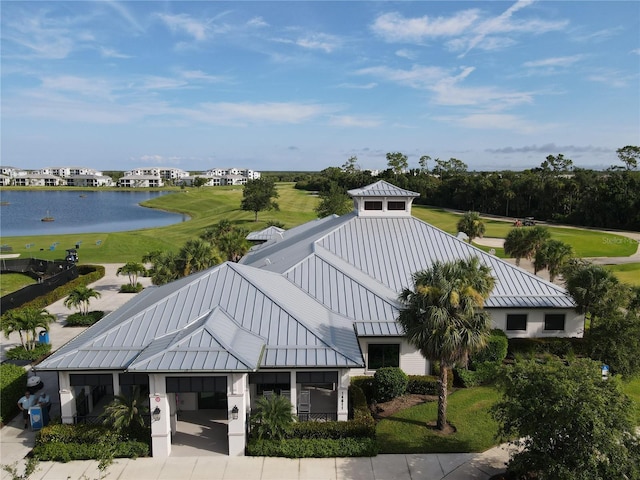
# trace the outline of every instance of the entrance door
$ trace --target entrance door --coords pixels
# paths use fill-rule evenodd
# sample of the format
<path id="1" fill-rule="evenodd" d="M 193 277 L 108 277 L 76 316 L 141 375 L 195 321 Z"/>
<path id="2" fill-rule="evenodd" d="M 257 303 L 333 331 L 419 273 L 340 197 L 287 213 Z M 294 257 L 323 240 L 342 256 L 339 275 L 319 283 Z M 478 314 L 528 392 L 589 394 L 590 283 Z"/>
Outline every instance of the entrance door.
<path id="1" fill-rule="evenodd" d="M 213 388 L 213 391 L 209 391 L 198 392 L 198 409 L 220 409 L 227 410 L 226 377 L 215 377 L 207 380 L 213 380 L 213 382 L 209 381 L 207 383 L 206 388 Z"/>

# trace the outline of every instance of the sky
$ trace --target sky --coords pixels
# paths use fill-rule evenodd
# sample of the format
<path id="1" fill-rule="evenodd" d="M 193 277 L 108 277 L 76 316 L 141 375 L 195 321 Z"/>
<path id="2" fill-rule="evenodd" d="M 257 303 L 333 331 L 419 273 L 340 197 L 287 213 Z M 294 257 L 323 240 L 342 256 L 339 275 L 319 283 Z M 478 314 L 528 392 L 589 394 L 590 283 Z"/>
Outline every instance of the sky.
<path id="1" fill-rule="evenodd" d="M 29 169 L 51 166 L 84 166 L 106 171 L 156 166 L 202 171 L 215 167 L 242 167 L 262 171 L 315 171 L 341 165 L 354 155 L 361 169 L 385 169 L 387 152 L 407 154 L 410 167 L 417 167 L 420 156 L 461 159 L 472 170 L 524 169 L 539 166 L 548 155 L 562 154 L 578 167 L 600 169 L 619 163 L 615 150 L 628 145 L 640 145 L 640 1 L 402 1 L 275 2 L 161 1 L 1 1 L 1 165 Z"/>

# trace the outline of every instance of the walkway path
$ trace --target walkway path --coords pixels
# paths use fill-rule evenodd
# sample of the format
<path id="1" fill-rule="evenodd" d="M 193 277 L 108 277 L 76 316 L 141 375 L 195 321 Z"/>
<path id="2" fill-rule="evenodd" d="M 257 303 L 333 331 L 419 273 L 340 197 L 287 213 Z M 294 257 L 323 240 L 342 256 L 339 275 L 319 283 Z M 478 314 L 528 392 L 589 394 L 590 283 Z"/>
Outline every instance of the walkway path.
<path id="1" fill-rule="evenodd" d="M 385 455 L 369 458 L 292 459 L 266 457 L 234 457 L 220 456 L 198 457 L 170 457 L 166 459 L 143 458 L 137 459 L 118 459 L 108 470 L 107 479 L 140 480 L 178 479 L 183 480 L 209 479 L 232 480 L 344 479 L 363 480 L 486 480 L 503 470 L 508 459 L 507 446 L 499 446 L 482 453 L 401 455 Z M 17 461 L 21 467 L 25 457 L 34 446 L 35 432 L 23 428 L 21 416 L 17 416 L 0 430 L 0 464 L 10 465 Z M 120 285 L 127 282 L 129 278 L 115 276 L 119 264 L 105 265 L 105 276 L 90 286 L 101 293 L 101 298 L 91 300 L 90 310 L 103 310 L 106 314 L 120 307 L 135 295 L 117 293 Z M 42 462 L 31 480 L 79 480 L 85 478 L 91 480 L 100 477 L 96 461 L 75 461 L 70 463 Z M 86 329 L 64 327 L 66 318 L 72 311 L 66 308 L 61 300 L 47 307 L 48 311 L 56 316 L 57 320 L 50 328 L 50 341 L 55 351 Z M 41 379 L 53 402 L 50 416 L 55 417 L 60 415 L 57 377 L 54 372 L 37 372 L 37 365 L 34 371 Z M 19 337 L 15 333 L 7 340 L 3 338 L 1 360 L 7 349 L 19 344 Z M 9 473 L 2 471 L 0 480 L 10 480 Z M 149 278 L 139 278 L 144 287 L 150 285 Z"/>

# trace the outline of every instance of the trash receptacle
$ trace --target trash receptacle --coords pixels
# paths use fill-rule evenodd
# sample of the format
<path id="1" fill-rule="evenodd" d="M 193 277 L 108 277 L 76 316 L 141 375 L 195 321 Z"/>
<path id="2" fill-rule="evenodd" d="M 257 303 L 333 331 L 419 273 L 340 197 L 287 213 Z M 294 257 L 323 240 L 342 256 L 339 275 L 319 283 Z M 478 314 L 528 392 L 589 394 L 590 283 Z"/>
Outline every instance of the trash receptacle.
<path id="1" fill-rule="evenodd" d="M 32 430 L 36 431 L 41 429 L 44 425 L 44 420 L 42 412 L 42 408 L 38 405 L 39 406 L 33 406 L 29 408 L 29 414 L 31 426 Z"/>
<path id="2" fill-rule="evenodd" d="M 39 334 L 39 343 L 42 344 L 48 344 L 50 343 L 49 336 L 49 332 L 45 330 L 46 331 L 41 331 Z"/>

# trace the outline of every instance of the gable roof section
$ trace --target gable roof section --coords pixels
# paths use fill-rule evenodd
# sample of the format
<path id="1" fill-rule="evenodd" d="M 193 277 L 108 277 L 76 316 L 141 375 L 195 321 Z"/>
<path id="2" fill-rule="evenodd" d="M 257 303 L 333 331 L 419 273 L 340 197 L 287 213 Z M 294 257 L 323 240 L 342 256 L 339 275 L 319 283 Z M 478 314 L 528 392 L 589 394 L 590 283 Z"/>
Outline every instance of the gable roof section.
<path id="1" fill-rule="evenodd" d="M 151 371 L 174 372 L 191 371 L 194 365 L 201 365 L 200 371 L 253 371 L 257 369 L 266 343 L 264 339 L 239 327 L 234 321 L 219 308 L 215 308 L 213 311 L 183 330 L 153 340 L 129 366 L 128 371 Z"/>
<path id="2" fill-rule="evenodd" d="M 261 230 L 252 232 L 247 235 L 246 239 L 250 241 L 265 241 L 269 240 L 273 238 L 282 238 L 285 230 L 281 228 L 273 226 L 271 226 Z"/>
<path id="3" fill-rule="evenodd" d="M 403 189 L 383 180 L 381 180 L 370 185 L 361 188 L 350 190 L 347 192 L 350 196 L 355 197 L 420 197 L 419 193 Z"/>
<path id="4" fill-rule="evenodd" d="M 39 369 L 141 369 L 145 361 L 148 368 L 187 371 L 208 371 L 216 368 L 224 362 L 229 369 L 255 369 L 258 359 L 251 352 L 264 350 L 260 367 L 311 367 L 358 366 L 363 363 L 355 335 L 349 320 L 328 311 L 281 275 L 229 263 L 225 263 L 161 287 L 152 288 L 137 297 L 135 302 L 128 304 L 109 315 L 40 364 Z M 200 344 L 227 349 L 230 356 L 225 359 L 189 354 L 190 348 Z"/>

